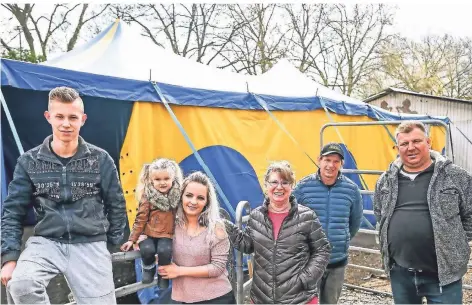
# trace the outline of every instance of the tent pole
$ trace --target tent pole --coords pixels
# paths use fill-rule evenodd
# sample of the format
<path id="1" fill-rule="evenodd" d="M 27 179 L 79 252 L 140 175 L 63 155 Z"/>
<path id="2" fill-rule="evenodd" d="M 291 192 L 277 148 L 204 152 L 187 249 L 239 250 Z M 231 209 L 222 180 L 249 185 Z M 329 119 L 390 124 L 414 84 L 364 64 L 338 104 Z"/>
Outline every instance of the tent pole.
<path id="1" fill-rule="evenodd" d="M 2 91 L 0 87 L 0 96 L 1 106 L 2 106 L 4 110 L 9 124 L 20 155 L 24 153 L 24 150 L 20 140 L 18 134 L 10 112 Z"/>

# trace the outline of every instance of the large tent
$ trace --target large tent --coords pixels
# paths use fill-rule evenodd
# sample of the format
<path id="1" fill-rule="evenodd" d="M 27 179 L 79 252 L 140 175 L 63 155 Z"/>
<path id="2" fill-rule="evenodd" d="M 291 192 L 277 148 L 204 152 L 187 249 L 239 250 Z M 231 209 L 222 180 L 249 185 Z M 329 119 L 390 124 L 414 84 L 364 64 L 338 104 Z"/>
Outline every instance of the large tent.
<path id="1" fill-rule="evenodd" d="M 186 173 L 196 170 L 205 170 L 216 181 L 221 204 L 232 216 L 239 201 L 248 200 L 253 208 L 261 204 L 263 197 L 263 177 L 270 160 L 289 160 L 299 178 L 318 170 L 314 162 L 320 150 L 320 131 L 323 124 L 335 122 L 367 122 L 379 120 L 432 119 L 428 116 L 402 116 L 393 114 L 335 92 L 311 80 L 286 61 L 282 60 L 266 73 L 259 76 L 246 76 L 200 64 L 161 49 L 130 29 L 120 21 L 116 21 L 91 41 L 40 65 L 1 59 L 2 122 L 1 131 L 2 159 L 2 203 L 19 154 L 40 144 L 52 130 L 42 115 L 47 108 L 48 91 L 57 86 L 69 86 L 78 90 L 83 98 L 88 119 L 81 133 L 86 140 L 107 150 L 118 165 L 125 195 L 129 224 L 133 223 L 137 208 L 134 192 L 141 167 L 159 156 L 175 159 Z M 392 134 L 395 126 L 365 126 L 354 128 L 328 128 L 324 136 L 325 142 L 331 141 L 342 142 L 348 156 L 344 168 L 384 170 L 396 155 Z M 442 152 L 445 144 L 445 132 L 438 127 L 432 127 L 433 148 Z M 377 176 L 351 176 L 362 189 L 373 189 Z M 370 199 L 365 197 L 365 209 L 371 209 Z M 448 123 L 447 118 L 436 118 Z M 363 225 L 371 225 L 371 219 Z"/>
<path id="2" fill-rule="evenodd" d="M 121 180 L 126 194 L 129 222 L 134 222 L 136 205 L 133 194 L 141 166 L 157 157 L 169 157 L 178 161 L 186 172 L 204 168 L 208 170 L 218 183 L 221 203 L 231 214 L 239 201 L 248 199 L 253 207 L 260 204 L 263 194 L 261 184 L 264 171 L 270 161 L 284 159 L 291 162 L 299 178 L 316 171 L 316 166 L 313 162 L 319 151 L 320 128 L 324 123 L 404 119 L 404 116 L 395 115 L 335 92 L 309 79 L 286 61 L 281 61 L 268 72 L 259 76 L 246 76 L 199 64 L 163 50 L 137 34 L 120 21 L 116 21 L 90 42 L 41 65 L 1 59 L 1 86 L 5 104 L 2 108 L 2 140 L 6 179 L 2 180 L 3 184 L 11 179 L 14 166 L 19 153 L 38 145 L 51 131 L 42 114 L 46 108 L 48 91 L 57 86 L 67 85 L 78 89 L 83 97 L 89 118 L 82 132 L 85 139 L 106 149 L 120 168 Z M 391 136 L 394 127 L 369 126 L 360 128 L 328 128 L 324 139 L 343 143 L 351 158 L 345 168 L 384 169 L 396 155 Z M 444 133 L 437 132 L 433 145 L 440 151 L 444 145 Z M 377 176 L 364 176 L 362 187 L 372 189 Z M 430 119 L 426 115 L 407 118 Z"/>

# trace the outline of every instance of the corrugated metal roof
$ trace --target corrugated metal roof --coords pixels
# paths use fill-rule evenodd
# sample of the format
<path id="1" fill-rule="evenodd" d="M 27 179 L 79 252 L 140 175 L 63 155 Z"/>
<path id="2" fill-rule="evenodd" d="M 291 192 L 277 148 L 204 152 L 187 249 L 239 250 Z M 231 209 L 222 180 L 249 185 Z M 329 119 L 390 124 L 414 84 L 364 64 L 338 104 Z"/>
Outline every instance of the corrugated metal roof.
<path id="1" fill-rule="evenodd" d="M 472 104 L 472 100 L 459 99 L 455 98 L 441 96 L 437 96 L 433 95 L 420 93 L 403 89 L 392 87 L 388 87 L 388 88 L 363 100 L 364 102 L 368 103 L 372 101 L 387 95 L 393 92 L 399 93 L 403 93 L 412 95 L 425 97 L 430 98 L 445 100 L 456 102 L 467 103 Z"/>

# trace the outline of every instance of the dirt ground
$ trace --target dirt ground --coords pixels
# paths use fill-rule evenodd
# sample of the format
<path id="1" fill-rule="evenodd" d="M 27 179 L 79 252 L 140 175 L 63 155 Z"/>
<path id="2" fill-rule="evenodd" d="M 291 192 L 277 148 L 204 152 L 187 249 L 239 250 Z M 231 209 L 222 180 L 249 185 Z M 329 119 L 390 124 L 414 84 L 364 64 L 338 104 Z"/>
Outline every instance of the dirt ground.
<path id="1" fill-rule="evenodd" d="M 345 283 L 355 285 L 386 292 L 391 292 L 390 284 L 385 275 L 381 275 L 351 267 L 348 267 L 346 272 Z M 382 269 L 381 262 L 379 254 L 373 254 L 356 251 L 350 251 L 350 264 L 360 265 L 378 269 Z M 358 239 L 353 241 L 356 246 L 374 249 L 378 249 L 378 247 L 375 243 L 370 241 L 366 242 L 366 240 L 374 238 L 368 237 L 363 237 L 357 238 Z M 464 289 L 463 303 L 468 304 L 472 304 L 472 290 L 468 290 Z M 463 284 L 472 285 L 472 269 L 469 269 L 467 274 L 463 277 Z M 470 260 L 468 264 L 472 264 L 472 260 Z"/>

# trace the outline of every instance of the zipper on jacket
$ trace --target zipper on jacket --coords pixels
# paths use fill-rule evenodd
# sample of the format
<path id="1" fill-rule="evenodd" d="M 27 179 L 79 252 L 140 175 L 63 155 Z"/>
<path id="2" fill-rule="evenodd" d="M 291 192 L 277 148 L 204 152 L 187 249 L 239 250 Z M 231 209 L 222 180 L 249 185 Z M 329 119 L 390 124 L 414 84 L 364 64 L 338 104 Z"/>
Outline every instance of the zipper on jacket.
<path id="1" fill-rule="evenodd" d="M 274 304 L 275 304 L 276 297 L 275 299 L 276 280 L 276 275 L 275 270 L 276 266 L 275 263 L 275 259 L 277 251 L 277 242 L 282 231 L 284 224 L 289 216 L 287 215 L 282 222 L 276 239 L 274 239 L 273 246 L 274 244 L 273 258 L 272 260 L 274 268 L 273 266 L 273 300 Z M 272 223 L 272 232 L 271 236 L 273 237 L 273 230 L 274 228 Z M 272 222 L 269 218 L 270 222 L 271 224 Z"/>
<path id="2" fill-rule="evenodd" d="M 329 241 L 329 227 L 330 209 L 330 198 L 331 188 L 328 187 L 328 193 L 327 210 L 327 216 L 325 221 L 326 225 L 326 237 Z M 335 185 L 331 186 L 334 187 L 334 186 Z"/>
<path id="3" fill-rule="evenodd" d="M 273 303 L 275 304 L 275 298 L 276 280 L 276 275 L 275 270 L 276 266 L 277 265 L 273 264 L 273 279 L 272 277 L 273 285 Z M 275 262 L 276 251 L 277 247 L 277 240 L 274 240 L 274 248 L 272 261 Z"/>
<path id="4" fill-rule="evenodd" d="M 64 166 L 62 168 L 62 177 L 63 189 L 62 187 L 63 193 L 63 201 L 67 201 L 68 197 L 67 182 L 67 168 L 68 167 Z M 62 208 L 64 216 L 64 219 L 66 223 L 66 227 L 69 238 L 69 242 L 71 242 L 70 224 L 69 221 L 68 216 L 65 210 L 64 203 L 62 203 Z"/>

